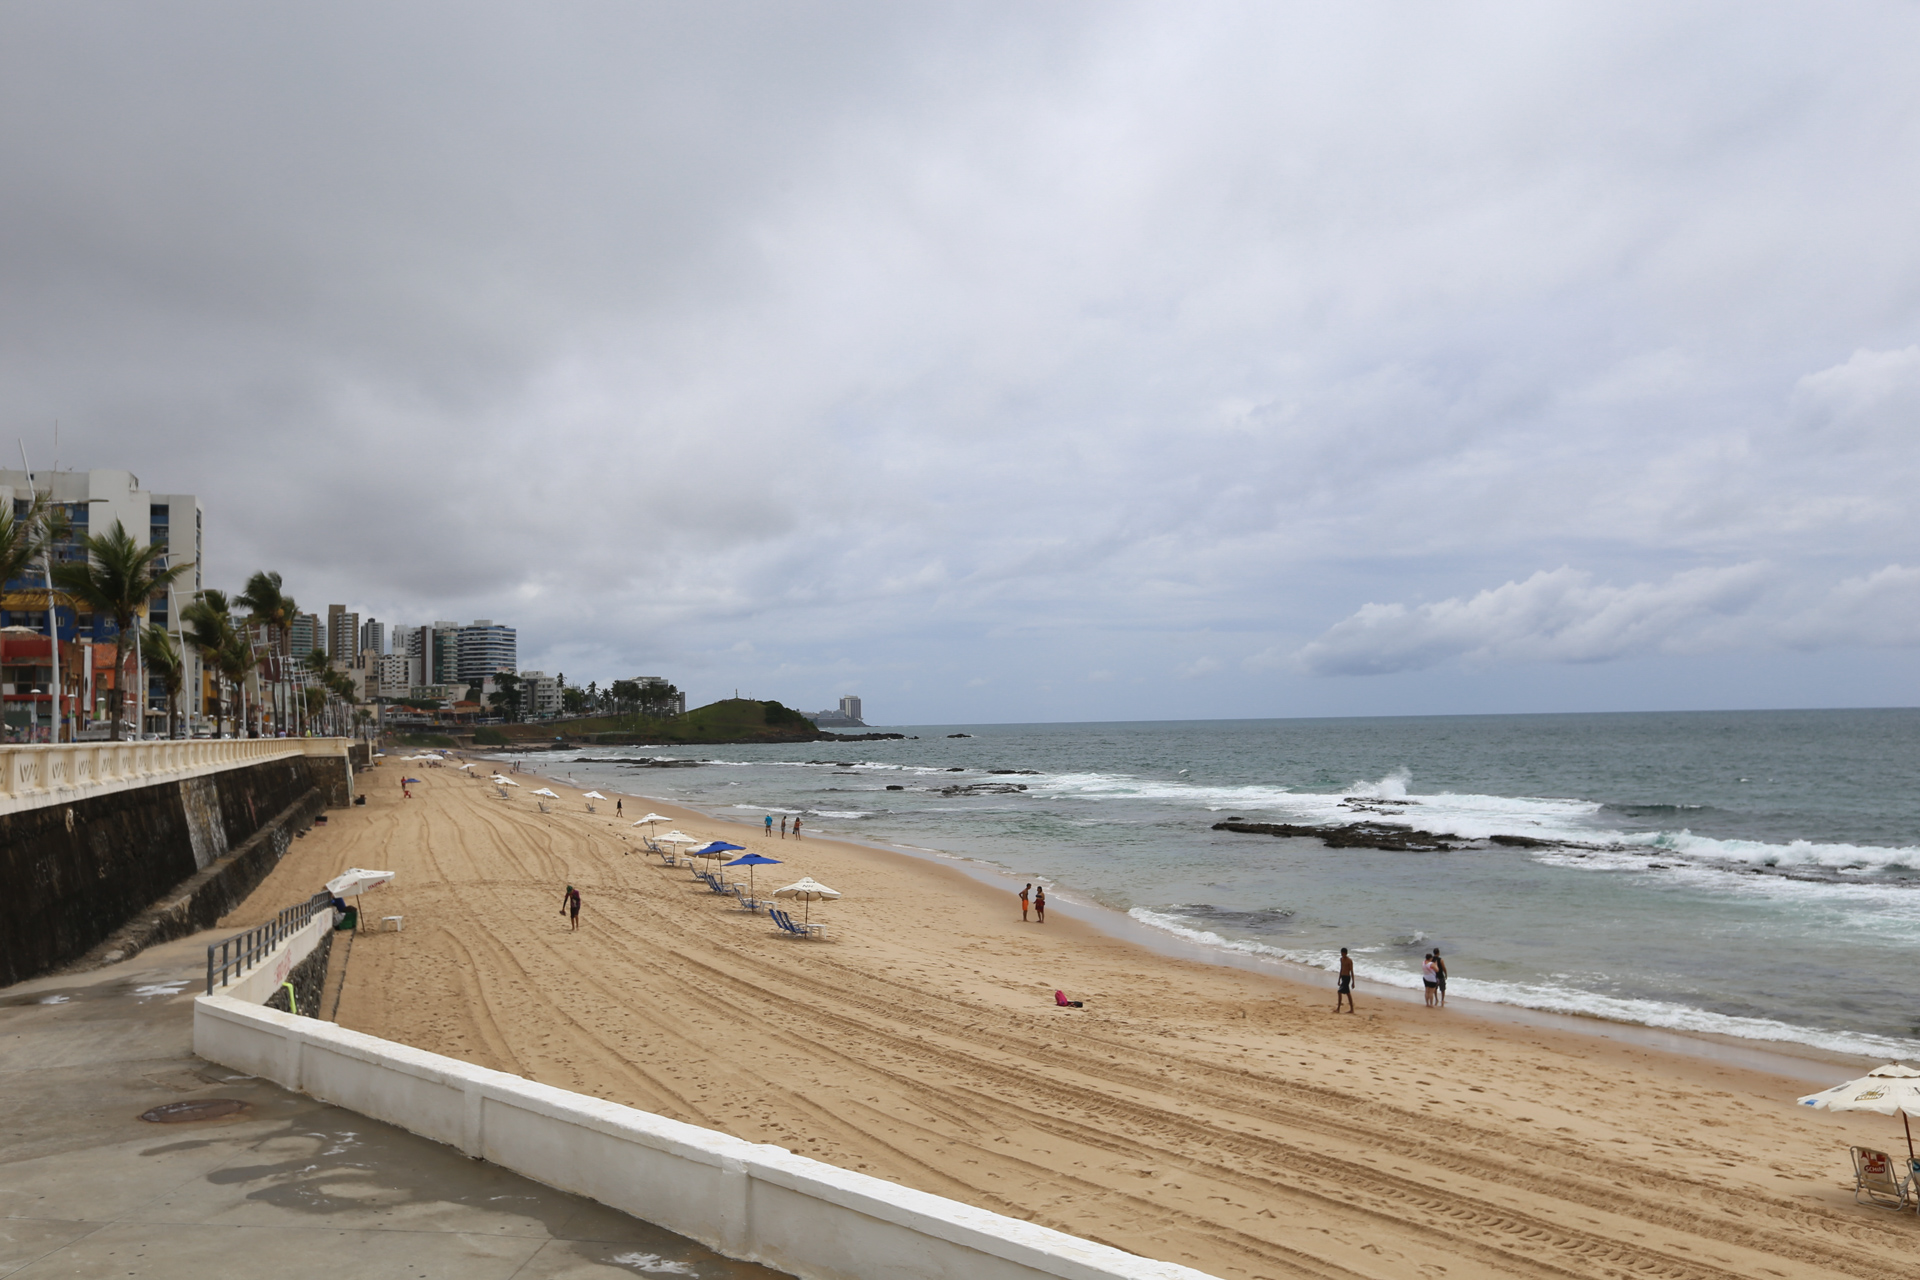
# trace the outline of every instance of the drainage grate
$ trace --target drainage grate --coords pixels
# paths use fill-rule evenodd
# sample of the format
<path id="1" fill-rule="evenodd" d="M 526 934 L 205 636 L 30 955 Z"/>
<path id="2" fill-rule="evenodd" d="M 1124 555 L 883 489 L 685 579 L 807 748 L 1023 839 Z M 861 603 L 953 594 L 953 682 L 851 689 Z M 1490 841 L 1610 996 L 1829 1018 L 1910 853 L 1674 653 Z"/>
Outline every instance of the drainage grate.
<path id="1" fill-rule="evenodd" d="M 175 1102 L 155 1107 L 141 1114 L 139 1118 L 144 1121 L 163 1124 L 186 1123 L 211 1120 L 237 1114 L 247 1109 L 248 1104 L 239 1100 L 218 1098 Z"/>

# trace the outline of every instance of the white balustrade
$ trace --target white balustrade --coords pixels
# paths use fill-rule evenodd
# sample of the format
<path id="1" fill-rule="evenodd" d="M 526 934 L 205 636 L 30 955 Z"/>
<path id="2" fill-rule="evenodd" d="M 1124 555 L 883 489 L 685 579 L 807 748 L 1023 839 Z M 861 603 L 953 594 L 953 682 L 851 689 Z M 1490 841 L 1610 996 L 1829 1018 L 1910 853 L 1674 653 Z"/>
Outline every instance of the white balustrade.
<path id="1" fill-rule="evenodd" d="M 0 814 L 50 805 L 71 803 L 90 796 L 298 756 L 338 758 L 347 756 L 350 740 L 341 738 L 180 740 L 0 746 Z"/>

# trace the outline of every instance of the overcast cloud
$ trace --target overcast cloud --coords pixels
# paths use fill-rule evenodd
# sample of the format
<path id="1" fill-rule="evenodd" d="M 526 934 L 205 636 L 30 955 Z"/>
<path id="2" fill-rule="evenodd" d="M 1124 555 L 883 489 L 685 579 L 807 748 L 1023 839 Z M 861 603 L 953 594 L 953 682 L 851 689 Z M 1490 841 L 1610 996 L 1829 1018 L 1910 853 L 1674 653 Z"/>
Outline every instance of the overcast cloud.
<path id="1" fill-rule="evenodd" d="M 60 421 L 63 465 L 132 468 L 154 486 L 203 496 L 215 584 L 276 567 L 307 607 L 339 601 L 394 622 L 490 616 L 519 626 L 523 663 L 580 680 L 663 673 L 703 701 L 735 689 L 811 708 L 856 691 L 884 722 L 1913 703 L 1920 694 L 1915 422 L 1920 419 L 1920 12 L 1910 6 L 767 5 L 96 5 L 56 2 L 0 8 L 0 406 L 43 465 Z"/>

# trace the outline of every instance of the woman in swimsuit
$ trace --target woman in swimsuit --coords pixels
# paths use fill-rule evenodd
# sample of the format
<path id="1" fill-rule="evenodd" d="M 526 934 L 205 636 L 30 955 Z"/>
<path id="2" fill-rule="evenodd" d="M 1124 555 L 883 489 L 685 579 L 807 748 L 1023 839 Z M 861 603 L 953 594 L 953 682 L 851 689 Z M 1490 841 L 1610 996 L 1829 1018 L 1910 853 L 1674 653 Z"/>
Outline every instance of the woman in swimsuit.
<path id="1" fill-rule="evenodd" d="M 1424 958 L 1422 977 L 1426 1004 L 1433 1008 L 1437 1003 L 1438 973 L 1432 953 L 1428 953 Z"/>

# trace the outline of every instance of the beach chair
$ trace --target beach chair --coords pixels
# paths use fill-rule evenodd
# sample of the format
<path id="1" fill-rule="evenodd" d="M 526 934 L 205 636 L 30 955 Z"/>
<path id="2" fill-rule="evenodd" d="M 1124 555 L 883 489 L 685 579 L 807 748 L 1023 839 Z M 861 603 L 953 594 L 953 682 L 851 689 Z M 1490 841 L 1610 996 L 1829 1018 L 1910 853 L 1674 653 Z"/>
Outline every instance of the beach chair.
<path id="1" fill-rule="evenodd" d="M 539 811 L 543 814 L 551 813 L 548 804 L 544 800 L 539 802 Z"/>
<path id="2" fill-rule="evenodd" d="M 823 937 L 825 927 L 792 921 L 790 915 L 783 910 L 769 912 L 777 918 L 777 923 L 788 932 L 796 936 L 805 937 Z"/>
<path id="3" fill-rule="evenodd" d="M 1856 1179 L 1855 1194 L 1856 1202 L 1864 1202 L 1895 1209 L 1906 1207 L 1910 1182 L 1888 1154 L 1881 1151 L 1856 1146 L 1850 1148 Z"/>

